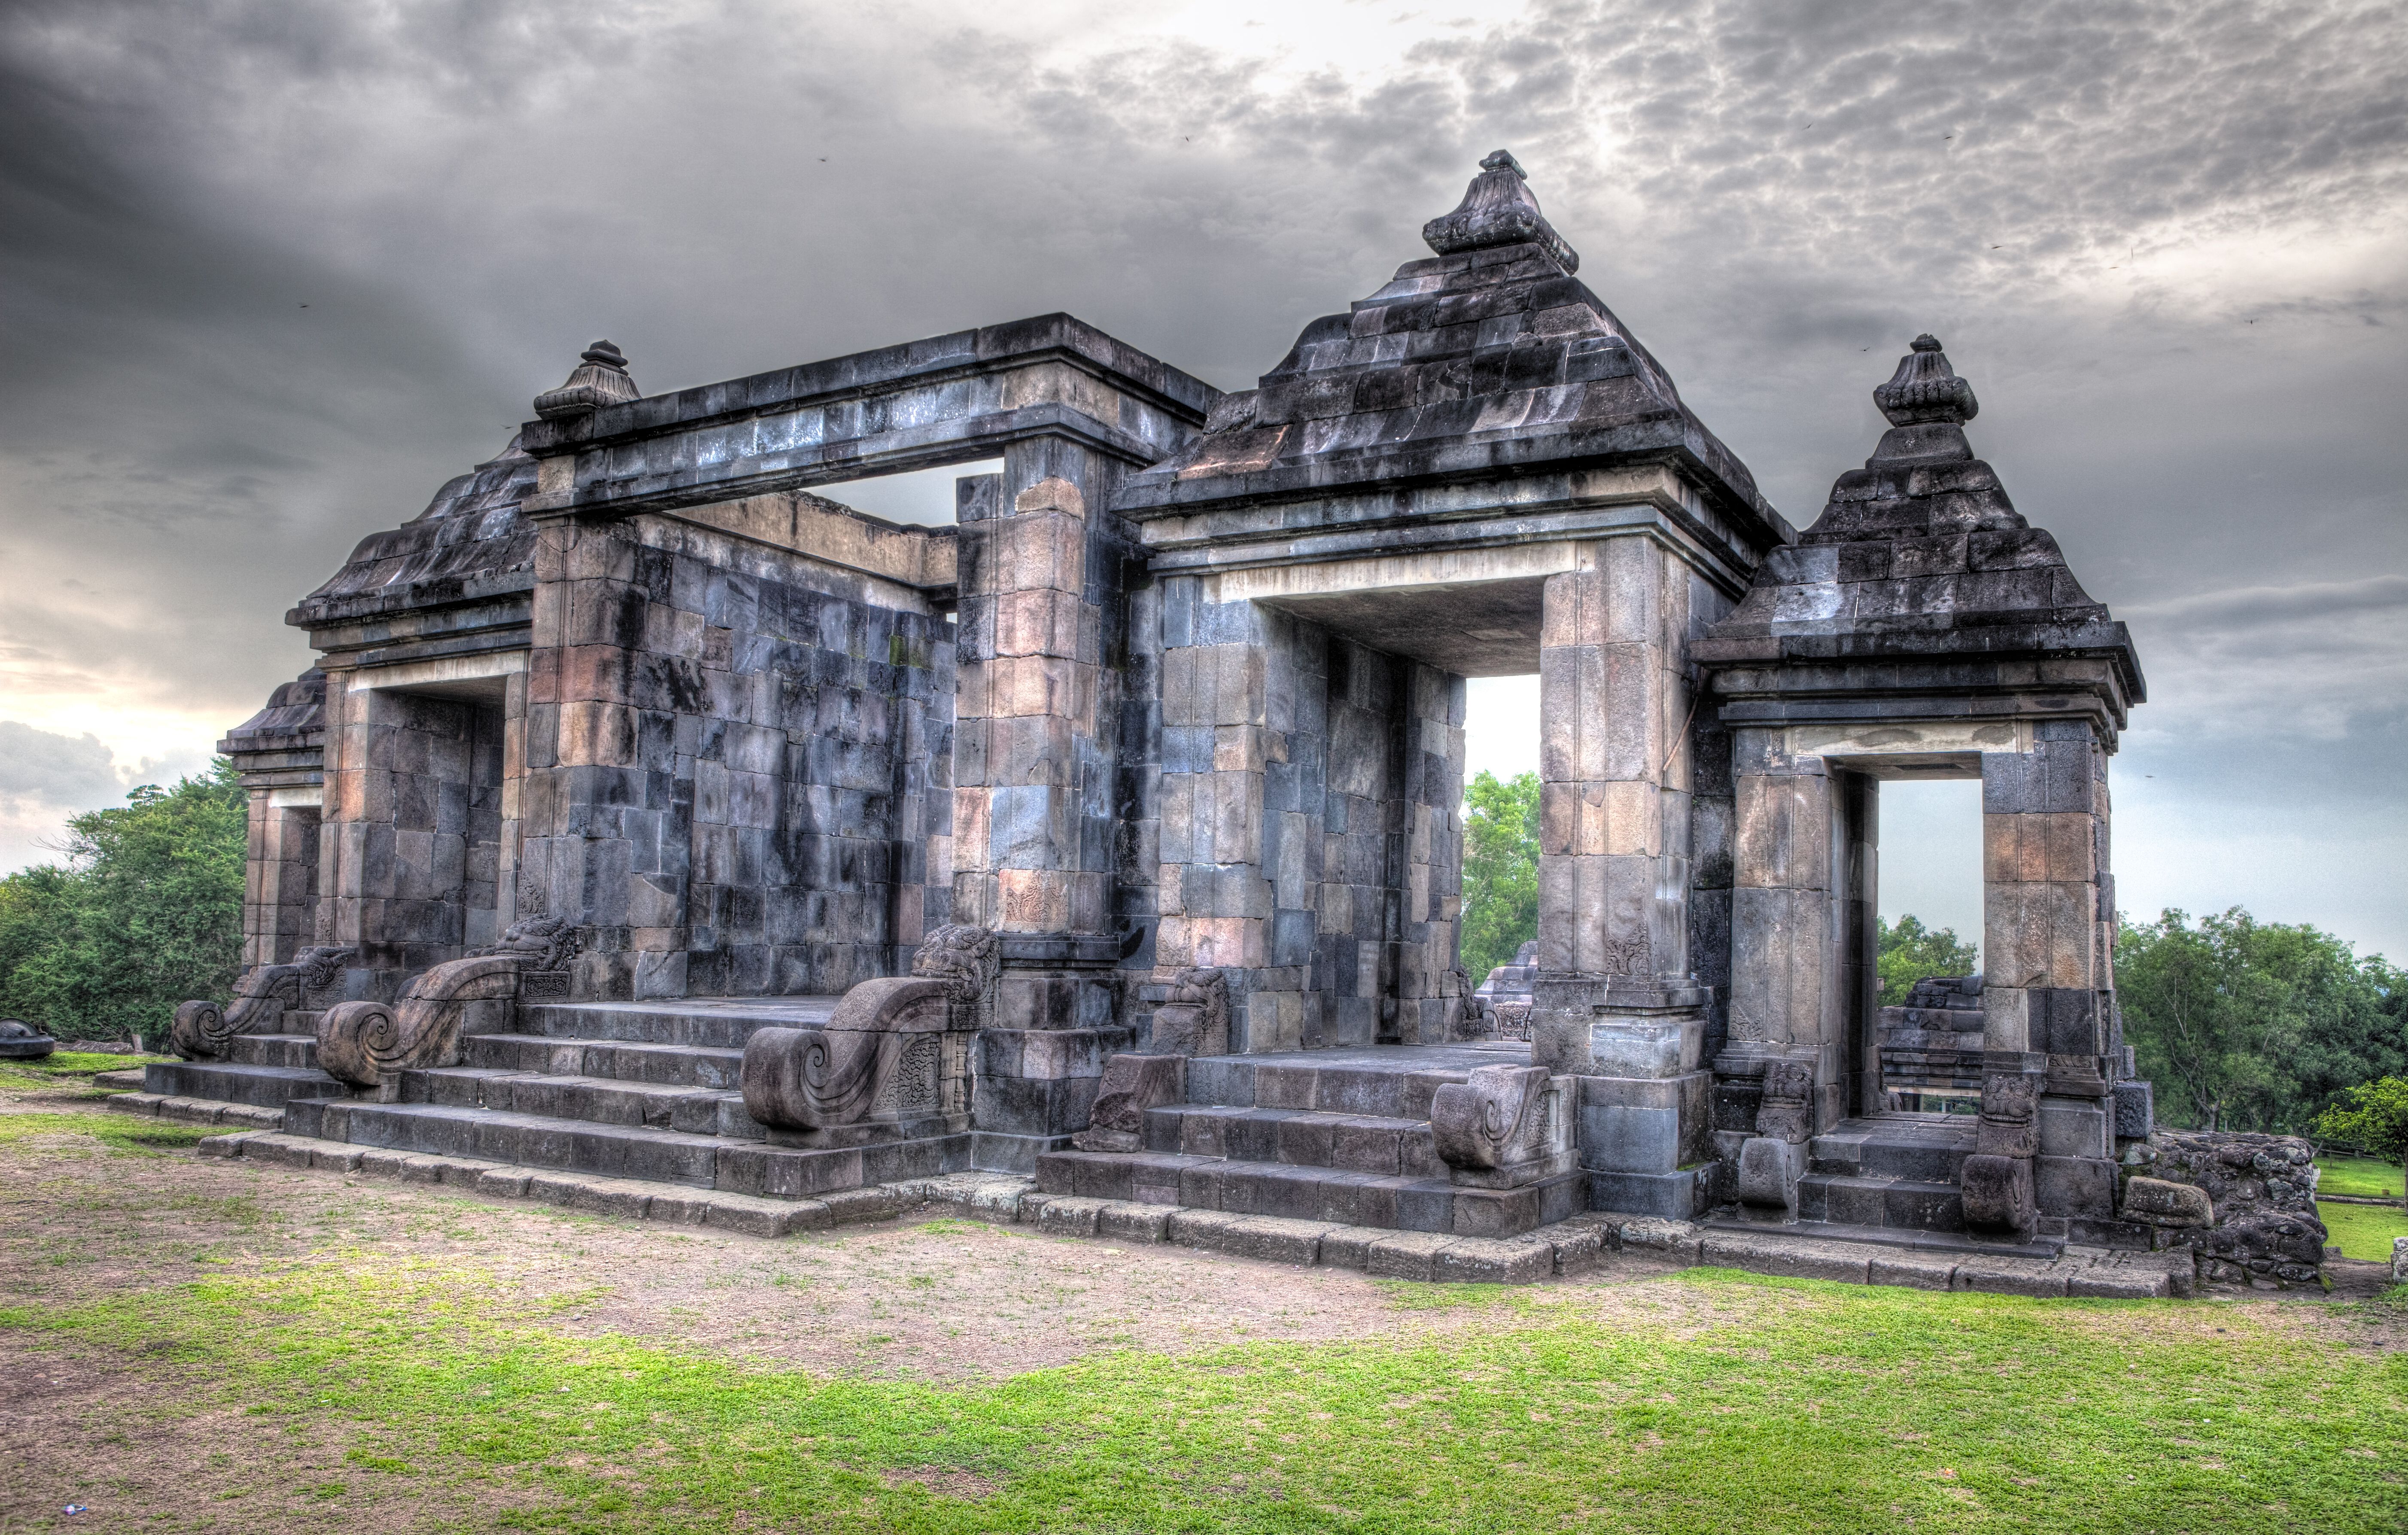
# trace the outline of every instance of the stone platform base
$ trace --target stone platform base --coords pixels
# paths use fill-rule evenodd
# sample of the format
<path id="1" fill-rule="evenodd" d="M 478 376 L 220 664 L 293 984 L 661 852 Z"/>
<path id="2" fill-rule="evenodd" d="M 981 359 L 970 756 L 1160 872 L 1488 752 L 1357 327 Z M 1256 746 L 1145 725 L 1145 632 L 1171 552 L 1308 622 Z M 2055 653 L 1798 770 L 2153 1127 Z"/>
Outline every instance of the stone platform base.
<path id="1" fill-rule="evenodd" d="M 2148 1299 L 2192 1294 L 2195 1272 L 2187 1255 L 2069 1247 L 2057 1257 L 1942 1251 L 1831 1237 L 1721 1229 L 1683 1221 L 1589 1213 L 1513 1238 L 1471 1238 L 1040 1193 L 1027 1178 L 964 1172 L 856 1189 L 817 1200 L 787 1201 L 539 1171 L 471 1158 L 389 1152 L 261 1130 L 204 1140 L 201 1156 L 243 1158 L 277 1166 L 433 1184 L 487 1199 L 530 1199 L 595 1215 L 703 1226 L 742 1235 L 771 1238 L 928 1212 L 1126 1244 L 1165 1243 L 1251 1259 L 1357 1270 L 1376 1277 L 1445 1282 L 1524 1284 L 1577 1274 L 1616 1253 L 1678 1265 L 1727 1267 L 1763 1274 L 1920 1288 L 2056 1298 Z"/>

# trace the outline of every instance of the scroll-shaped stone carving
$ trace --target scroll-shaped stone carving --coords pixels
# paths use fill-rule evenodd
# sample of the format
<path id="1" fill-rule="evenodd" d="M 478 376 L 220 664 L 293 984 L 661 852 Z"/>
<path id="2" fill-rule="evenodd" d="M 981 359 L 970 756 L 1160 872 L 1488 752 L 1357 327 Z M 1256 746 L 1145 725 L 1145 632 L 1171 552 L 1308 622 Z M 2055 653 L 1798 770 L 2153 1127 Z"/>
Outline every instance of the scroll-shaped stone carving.
<path id="1" fill-rule="evenodd" d="M 1183 1101 L 1185 1057 L 1174 1055 L 1119 1053 L 1106 1059 L 1088 1128 L 1071 1137 L 1075 1148 L 1087 1151 L 1133 1151 L 1141 1149 L 1146 1110 Z"/>
<path id="2" fill-rule="evenodd" d="M 1485 1187 L 1512 1187 L 1541 1178 L 1568 1165 L 1568 1125 L 1556 1103 L 1557 1088 L 1544 1067 L 1499 1065 L 1473 1068 L 1465 1083 L 1441 1085 L 1433 1095 L 1430 1119 L 1436 1149 L 1456 1183 Z"/>
<path id="3" fill-rule="evenodd" d="M 1798 1060 L 1774 1060 L 1768 1065 L 1763 1076 L 1764 1092 L 1756 1118 L 1756 1134 L 1791 1144 L 1801 1144 L 1811 1139 L 1813 1131 L 1813 1073 L 1811 1062 Z"/>
<path id="4" fill-rule="evenodd" d="M 788 1130 L 825 1130 L 869 1119 L 883 1099 L 889 1117 L 909 1117 L 910 1105 L 925 1104 L 924 1113 L 946 1107 L 941 1083 L 902 1085 L 894 1079 L 908 1059 L 923 1060 L 932 1077 L 941 1073 L 942 1051 L 909 1051 L 906 1045 L 918 1038 L 943 1034 L 955 1026 L 957 975 L 874 978 L 848 989 L 826 1024 L 818 1028 L 763 1028 L 745 1043 L 739 1083 L 748 1114 L 761 1124 Z"/>
<path id="5" fill-rule="evenodd" d="M 439 964 L 413 978 L 395 1003 L 358 1001 L 341 1002 L 322 1015 L 317 1025 L 317 1065 L 330 1075 L 355 1087 L 376 1088 L 397 1072 L 458 1064 L 460 1043 L 471 1008 L 479 1002 L 513 1002 L 523 957 L 509 953 L 478 956 Z"/>
<path id="6" fill-rule="evenodd" d="M 239 1034 L 278 1032 L 285 1011 L 301 1009 L 309 994 L 330 988 L 356 951 L 349 945 L 321 945 L 306 948 L 289 963 L 253 967 L 237 980 L 233 1000 L 223 1006 L 208 1000 L 187 1001 L 179 1007 L 170 1028 L 170 1047 L 185 1060 L 220 1057 L 230 1039 Z"/>
<path id="7" fill-rule="evenodd" d="M 1168 1000 L 1157 1007 L 1153 1023 L 1153 1053 L 1185 1057 L 1221 1055 L 1229 1050 L 1231 1006 L 1226 975 L 1218 968 L 1191 968 L 1177 972 Z"/>
<path id="8" fill-rule="evenodd" d="M 1995 1073 L 1985 1079 L 1974 1155 L 1966 1158 L 1960 1175 L 1960 1197 L 1967 1224 L 1973 1229 L 1996 1231 L 2025 1231 L 2031 1229 L 2038 1216 L 2032 1161 L 2039 1149 L 2037 1114 L 2040 1081 L 2036 1076 Z"/>

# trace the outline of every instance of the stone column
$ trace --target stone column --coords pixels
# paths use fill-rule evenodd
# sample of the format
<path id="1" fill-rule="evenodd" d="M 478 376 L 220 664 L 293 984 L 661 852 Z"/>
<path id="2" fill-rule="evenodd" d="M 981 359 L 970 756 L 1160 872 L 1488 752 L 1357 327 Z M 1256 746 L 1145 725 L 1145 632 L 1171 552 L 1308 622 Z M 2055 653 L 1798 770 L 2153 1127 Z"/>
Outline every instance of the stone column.
<path id="1" fill-rule="evenodd" d="M 1578 1143 L 1593 1205 L 1602 1209 L 1687 1217 L 1704 1202 L 1697 1168 L 1712 1158 L 1708 1117 L 1711 1074 L 1703 1067 L 1704 995 L 1689 975 L 1687 913 L 1690 761 L 1686 650 L 1689 630 L 1689 573 L 1652 539 L 1628 535 L 1586 547 L 1575 569 L 1547 578 L 1541 619 L 1541 817 L 1539 970 L 1531 1016 L 1534 1062 L 1578 1078 Z"/>
<path id="2" fill-rule="evenodd" d="M 1132 1038 L 1119 1021 L 1118 943 L 1112 930 L 1117 697 L 1101 662 L 1118 601 L 1121 538 L 1102 507 L 1115 470 L 1111 462 L 1069 444 L 1041 439 L 1010 448 L 1004 475 L 961 481 L 960 604 L 953 749 L 953 920 L 997 931 L 1002 962 L 992 1027 L 982 1032 L 973 1098 L 978 1166 L 1023 1172 L 1086 1127 L 1105 1059 Z"/>
<path id="3" fill-rule="evenodd" d="M 2113 1218 L 2115 1188 L 2112 1086 L 2120 1063 L 2109 1059 L 2114 1039 L 2114 998 L 2109 959 L 2113 915 L 2102 856 L 2108 810 L 2105 754 L 2086 720 L 2038 723 L 2029 750 L 1983 755 L 1985 855 L 1985 1044 L 1988 1072 L 2042 1075 L 2035 1193 L 2042 1218 L 2101 1220 Z"/>

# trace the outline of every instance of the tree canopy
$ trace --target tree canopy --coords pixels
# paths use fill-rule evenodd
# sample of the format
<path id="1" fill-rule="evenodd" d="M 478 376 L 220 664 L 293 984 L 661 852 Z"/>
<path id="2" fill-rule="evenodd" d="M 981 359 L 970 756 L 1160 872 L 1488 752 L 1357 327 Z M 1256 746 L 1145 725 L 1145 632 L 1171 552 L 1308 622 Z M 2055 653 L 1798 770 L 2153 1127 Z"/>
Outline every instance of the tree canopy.
<path id="1" fill-rule="evenodd" d="M 1978 972 L 1978 945 L 1960 940 L 1952 929 L 1929 930 L 1917 917 L 1903 914 L 1895 926 L 1877 916 L 1877 968 L 1881 982 L 1881 1005 L 1902 1006 L 1914 982 L 1934 975 L 1966 975 Z"/>
<path id="2" fill-rule="evenodd" d="M 1524 773 L 1505 781 L 1484 770 L 1466 786 L 1461 962 L 1476 987 L 1495 966 L 1510 962 L 1522 944 L 1536 938 L 1539 910 L 1540 783 L 1536 773 Z"/>
<path id="3" fill-rule="evenodd" d="M 2345 1088 L 2408 1073 L 2408 995 L 2401 973 L 2379 956 L 2358 957 L 2350 944 L 2312 926 L 2262 923 L 2237 907 L 2196 920 L 2170 908 L 2154 922 L 2125 925 L 2116 949 L 2115 972 L 2127 1041 L 2135 1047 L 2140 1073 L 2156 1081 L 2159 1116 L 2182 1127 L 2305 1133 Z"/>
<path id="4" fill-rule="evenodd" d="M 239 966 L 247 803 L 230 764 L 221 758 L 208 771 L 166 789 L 149 784 L 130 791 L 127 803 L 71 817 L 64 863 L 36 866 L 0 877 L 0 1009 L 67 1038 L 159 1038 L 182 1000 L 228 997 Z"/>

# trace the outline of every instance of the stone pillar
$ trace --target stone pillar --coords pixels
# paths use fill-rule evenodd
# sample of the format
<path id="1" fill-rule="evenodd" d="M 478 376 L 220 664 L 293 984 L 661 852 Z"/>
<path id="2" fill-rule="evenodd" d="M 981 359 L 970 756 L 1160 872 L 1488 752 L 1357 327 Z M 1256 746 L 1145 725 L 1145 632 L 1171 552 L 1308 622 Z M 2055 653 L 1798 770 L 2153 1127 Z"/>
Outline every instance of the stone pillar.
<path id="1" fill-rule="evenodd" d="M 1583 568 L 1548 577 L 1544 590 L 1541 651 L 1541 808 L 1540 964 L 1541 970 L 1630 977 L 1688 974 L 1686 907 L 1691 758 L 1684 728 L 1691 694 L 1684 673 L 1689 602 L 1688 573 L 1650 540 L 1635 536 L 1609 540 L 1584 551 Z"/>
<path id="2" fill-rule="evenodd" d="M 2028 750 L 1983 754 L 1985 858 L 1985 1045 L 1988 1072 L 2041 1075 L 2035 1193 L 2042 1218 L 2104 1221 L 2113 1218 L 2114 1195 L 2113 1083 L 2123 1072 L 2114 1056 L 2114 1007 L 2110 959 L 2114 899 L 2102 867 L 2108 809 L 2106 756 L 2086 720 L 2040 722 Z"/>
<path id="3" fill-rule="evenodd" d="M 960 481 L 960 601 L 953 781 L 953 920 L 996 931 L 1003 962 L 993 1019 L 979 1040 L 973 1159 L 982 1167 L 1020 1172 L 1086 1127 L 1105 1060 L 1134 1039 L 1119 1020 L 1119 941 L 1113 932 L 1114 785 L 1117 775 L 1118 696 L 1102 662 L 1118 608 L 1122 536 L 1102 508 L 1116 469 L 1111 462 L 1072 445 L 1046 439 L 1011 447 L 1003 475 Z"/>
<path id="4" fill-rule="evenodd" d="M 1541 621 L 1541 809 L 1540 941 L 1532 1015 L 1533 1061 L 1578 1079 L 1578 1150 L 1598 1208 L 1687 1218 L 1713 1200 L 1698 1170 L 1713 1158 L 1709 1116 L 1711 1077 L 1704 1061 L 1705 995 L 1690 976 L 1688 907 L 1691 760 L 1686 660 L 1691 598 L 1688 570 L 1647 537 L 1612 538 L 1584 550 L 1578 568 L 1547 578 Z"/>

